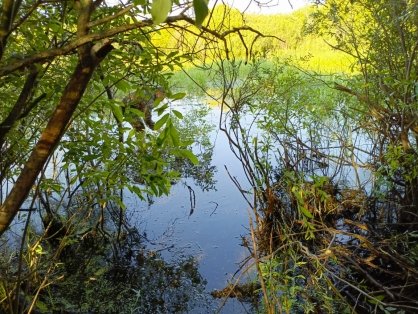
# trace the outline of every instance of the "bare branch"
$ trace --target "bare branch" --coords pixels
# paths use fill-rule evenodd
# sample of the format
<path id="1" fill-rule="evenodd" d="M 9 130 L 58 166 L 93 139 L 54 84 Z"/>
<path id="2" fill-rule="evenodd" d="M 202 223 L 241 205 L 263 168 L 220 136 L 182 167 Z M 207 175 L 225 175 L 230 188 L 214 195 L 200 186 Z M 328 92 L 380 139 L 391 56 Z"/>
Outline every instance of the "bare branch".
<path id="1" fill-rule="evenodd" d="M 77 37 L 79 38 L 88 34 L 89 33 L 89 29 L 88 25 L 90 21 L 91 14 L 93 10 L 94 9 L 92 0 L 80 0 L 78 1 L 79 11 L 79 15 L 77 23 Z M 79 47 L 79 53 L 81 57 L 81 59 L 85 58 L 86 56 L 89 52 L 89 47 L 88 45 L 86 46 L 84 45 Z"/>

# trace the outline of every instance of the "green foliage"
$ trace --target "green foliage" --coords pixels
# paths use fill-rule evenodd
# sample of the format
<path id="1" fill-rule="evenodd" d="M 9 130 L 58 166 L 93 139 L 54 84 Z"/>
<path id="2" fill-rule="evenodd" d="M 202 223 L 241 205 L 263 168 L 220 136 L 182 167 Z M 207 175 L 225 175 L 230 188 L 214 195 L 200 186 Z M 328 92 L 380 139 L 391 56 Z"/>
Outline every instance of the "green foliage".
<path id="1" fill-rule="evenodd" d="M 251 31 L 241 32 L 247 46 L 240 49 L 234 52 L 234 57 L 243 60 L 251 58 L 253 60 L 261 59 L 286 61 L 292 64 L 308 70 L 312 70 L 324 73 L 331 73 L 350 72 L 349 67 L 354 60 L 343 53 L 331 48 L 323 39 L 316 35 L 308 34 L 305 29 L 308 22 L 313 11 L 313 7 L 307 7 L 288 14 L 265 15 L 247 14 L 243 16 L 239 14 L 232 9 L 226 7 L 218 6 L 214 12 L 213 22 L 216 26 L 216 17 L 229 12 L 228 17 L 230 25 L 235 27 L 245 25 L 262 32 L 263 36 L 259 36 Z M 239 48 L 241 39 L 238 34 L 233 34 L 229 41 Z"/>
<path id="2" fill-rule="evenodd" d="M 168 288 L 176 310 L 184 310 L 190 295 L 177 295 L 178 287 L 189 284 L 193 291 L 200 282 L 194 261 L 184 261 L 180 270 L 164 262 L 158 254 L 147 256 L 140 244 L 136 256 L 127 249 L 116 251 L 126 226 L 124 196 L 128 191 L 143 199 L 150 195 L 160 196 L 169 193 L 171 183 L 183 173 L 197 178 L 205 188 L 214 183 L 210 152 L 202 152 L 191 145 L 194 135 L 186 116 L 172 107 L 171 102 L 184 98 L 183 88 L 196 81 L 205 92 L 216 90 L 224 108 L 221 125 L 243 166 L 254 192 L 247 200 L 254 208 L 258 225 L 255 233 L 262 257 L 260 278 L 266 282 L 267 297 L 279 311 L 336 312 L 344 301 L 362 310 L 400 311 L 403 304 L 414 308 L 410 282 L 416 279 L 416 234 L 412 228 L 416 227 L 418 202 L 416 194 L 418 184 L 417 155 L 417 5 L 414 1 L 330 0 L 316 10 L 309 8 L 287 15 L 275 15 L 266 19 L 253 15 L 244 15 L 228 6 L 217 6 L 209 16 L 206 0 L 193 0 L 196 26 L 182 16 L 169 18 L 173 23 L 157 26 L 138 17 L 151 13 L 155 24 L 163 23 L 170 13 L 188 6 L 188 1 L 155 0 L 131 2 L 83 8 L 89 1 L 64 2 L 16 1 L 16 12 L 8 12 L 5 1 L 2 17 L 15 15 L 19 18 L 8 25 L 0 25 L 0 85 L 2 89 L 0 115 L 0 184 L 5 187 L 35 167 L 26 160 L 34 151 L 40 134 L 44 134 L 48 119 L 61 103 L 69 105 L 75 96 L 84 96 L 74 105 L 75 113 L 64 125 L 62 141 L 58 143 L 42 139 L 40 146 L 53 143 L 56 154 L 48 153 L 49 167 L 39 162 L 35 165 L 41 174 L 30 195 L 40 212 L 39 234 L 27 226 L 27 249 L 22 248 L 22 261 L 13 256 L 6 269 L 7 281 L 0 279 L 0 301 L 6 301 L 5 310 L 25 312 L 32 306 L 39 311 L 66 309 L 70 311 L 166 311 L 166 298 L 158 294 L 161 287 Z M 132 92 L 143 97 L 162 85 L 167 92 L 167 100 L 156 99 L 154 111 L 157 119 L 153 130 L 132 128 L 137 120 L 146 118 L 146 113 L 121 100 Z M 77 63 L 87 71 L 98 66 L 90 81 L 66 98 L 69 82 L 79 82 L 72 74 Z M 315 76 L 271 60 L 280 60 L 302 68 L 324 72 L 347 72 L 347 64 L 353 62 L 353 76 Z M 342 193 L 346 187 L 368 200 L 356 204 Z M 372 184 L 362 184 L 359 169 L 378 170 L 370 175 Z M 113 51 L 99 64 L 101 44 Z M 346 168 L 355 175 L 356 184 L 344 182 Z M 189 70 L 188 83 L 183 72 L 172 75 L 172 71 L 184 68 L 186 63 Z M 160 271 L 168 276 L 167 282 L 153 276 Z M 169 84 L 175 82 L 180 90 L 174 95 Z M 150 272 L 141 269 L 145 257 Z M 193 63 L 212 67 L 191 68 Z M 251 28 L 262 30 L 266 38 Z M 402 276 L 406 268 L 411 278 Z M 340 63 L 342 54 L 348 57 Z"/>
<path id="3" fill-rule="evenodd" d="M 316 11 L 311 26 L 313 30 L 330 40 L 334 47 L 356 58 L 357 62 L 355 66 L 363 75 L 363 80 L 361 89 L 370 94 L 370 101 L 377 102 L 384 107 L 404 107 L 409 111 L 415 101 L 410 97 L 415 94 L 416 70 L 417 66 L 416 57 L 410 53 L 415 49 L 418 31 L 416 21 L 417 4 L 410 1 L 363 1 L 355 3 L 343 0 L 329 2 L 326 6 Z"/>
<path id="4" fill-rule="evenodd" d="M 186 150 L 182 150 L 179 158 L 175 160 L 173 167 L 182 173 L 182 176 L 186 178 L 192 178 L 197 185 L 204 191 L 216 189 L 216 182 L 214 179 L 214 175 L 217 169 L 212 163 L 212 158 L 214 145 L 211 139 L 216 126 L 211 122 L 208 116 L 211 112 L 210 108 L 202 104 L 192 104 L 184 115 L 184 119 L 180 121 L 176 125 L 182 137 L 184 142 L 193 142 L 190 148 L 193 152 L 194 157 Z"/>
<path id="5" fill-rule="evenodd" d="M 207 69 L 203 69 L 198 67 L 193 67 L 189 68 L 185 68 L 180 71 L 176 71 L 172 77 L 170 78 L 170 82 L 175 90 L 187 90 L 190 96 L 202 96 L 206 93 L 204 91 L 213 90 L 213 86 L 216 79 L 215 72 Z"/>
<path id="6" fill-rule="evenodd" d="M 286 313 L 303 309 L 303 303 L 298 300 L 301 294 L 305 290 L 304 287 L 305 277 L 300 272 L 301 267 L 303 268 L 306 263 L 301 261 L 297 262 L 292 261 L 288 264 L 292 265 L 289 269 L 287 265 L 282 265 L 286 261 L 282 261 L 279 256 L 272 258 L 265 262 L 260 264 L 262 274 L 266 283 L 266 287 L 269 294 L 269 299 L 274 300 L 275 304 L 278 306 L 277 311 Z"/>
<path id="7" fill-rule="evenodd" d="M 418 174 L 418 166 L 416 163 L 416 156 L 411 152 L 405 152 L 401 145 L 396 146 L 392 145 L 389 145 L 385 154 L 383 157 L 384 161 L 381 166 L 377 171 L 383 177 L 391 178 L 392 182 L 396 180 L 396 176 L 401 173 L 405 173 L 405 180 L 408 182 L 413 182 L 417 178 Z"/>
<path id="8" fill-rule="evenodd" d="M 178 50 L 186 54 L 191 49 L 199 51 L 192 60 L 184 60 L 187 69 L 194 65 L 209 65 L 219 58 L 251 61 L 259 59 L 270 60 L 278 59 L 308 70 L 317 71 L 323 73 L 351 73 L 350 67 L 354 59 L 331 47 L 319 36 L 307 31 L 311 18 L 313 7 L 307 7 L 289 14 L 268 15 L 267 19 L 265 15 L 244 14 L 233 8 L 223 5 L 217 5 L 209 15 L 202 11 L 207 17 L 206 22 L 208 27 L 226 35 L 222 39 L 214 38 L 210 43 L 202 38 L 194 38 L 193 33 L 200 31 L 192 28 L 186 33 L 182 30 L 166 30 L 162 29 L 159 33 L 152 36 L 152 40 L 159 44 L 167 54 L 173 51 Z M 206 7 L 205 0 L 194 1 L 195 14 L 200 6 Z"/>
<path id="9" fill-rule="evenodd" d="M 315 12 L 311 26 L 313 30 L 329 39 L 333 46 L 356 59 L 355 67 L 362 75 L 347 82 L 348 88 L 339 86 L 341 90 L 356 96 L 364 111 L 362 128 L 367 132 L 375 132 L 377 139 L 373 140 L 381 147 L 375 153 L 374 162 L 379 174 L 375 190 L 386 191 L 391 187 L 404 191 L 405 197 L 399 200 L 406 206 L 412 206 L 414 212 L 418 212 L 418 201 L 413 195 L 417 185 L 415 161 L 418 155 L 417 144 L 415 138 L 418 128 L 416 121 L 417 109 L 416 85 L 418 69 L 416 46 L 418 40 L 417 3 L 413 1 L 364 1 L 356 2 L 341 0 L 333 0 Z M 409 221 L 414 218 L 402 210 L 399 214 L 402 221 Z"/>

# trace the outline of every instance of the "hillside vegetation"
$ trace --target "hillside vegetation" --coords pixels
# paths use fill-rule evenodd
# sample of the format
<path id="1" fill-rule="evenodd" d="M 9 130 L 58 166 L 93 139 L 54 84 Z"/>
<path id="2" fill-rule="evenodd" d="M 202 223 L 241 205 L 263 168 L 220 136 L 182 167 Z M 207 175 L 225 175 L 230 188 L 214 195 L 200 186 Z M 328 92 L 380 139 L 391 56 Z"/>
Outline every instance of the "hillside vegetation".
<path id="1" fill-rule="evenodd" d="M 206 49 L 207 42 L 202 37 L 196 38 L 195 34 L 201 31 L 196 27 L 178 30 L 163 29 L 157 34 L 153 36 L 153 42 L 167 53 L 186 53 L 190 51 L 202 51 L 186 64 L 186 68 L 191 68 L 195 65 L 200 65 L 204 62 L 208 63 L 218 58 L 221 50 L 223 59 L 249 61 L 257 60 L 276 61 L 290 64 L 300 68 L 325 74 L 334 73 L 352 73 L 351 66 L 354 60 L 347 55 L 331 47 L 325 39 L 311 32 L 311 16 L 314 11 L 314 7 L 306 7 L 287 14 L 275 14 L 271 15 L 259 14 L 244 14 L 231 7 L 221 5 L 216 7 L 208 18 L 207 24 L 212 29 L 216 29 L 219 33 L 226 32 L 231 29 L 241 27 L 248 28 L 229 34 L 225 39 L 225 43 L 216 43 L 217 47 L 210 50 Z M 222 45 L 235 48 L 232 50 L 223 49 Z"/>

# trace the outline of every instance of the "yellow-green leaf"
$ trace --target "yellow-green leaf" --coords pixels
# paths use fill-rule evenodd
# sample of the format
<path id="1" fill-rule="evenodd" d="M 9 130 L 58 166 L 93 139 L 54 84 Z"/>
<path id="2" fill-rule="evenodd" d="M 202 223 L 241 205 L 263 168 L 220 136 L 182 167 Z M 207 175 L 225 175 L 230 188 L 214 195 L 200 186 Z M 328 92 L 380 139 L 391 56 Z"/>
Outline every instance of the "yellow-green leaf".
<path id="1" fill-rule="evenodd" d="M 169 120 L 170 116 L 168 113 L 163 116 L 156 122 L 154 126 L 154 130 L 158 130 Z"/>
<path id="2" fill-rule="evenodd" d="M 299 208 L 303 215 L 308 218 L 313 218 L 313 215 L 303 206 L 299 206 Z"/>
<path id="3" fill-rule="evenodd" d="M 114 103 L 111 103 L 112 112 L 114 115 L 114 116 L 120 123 L 123 122 L 124 119 L 122 109 L 120 106 Z"/>
<path id="4" fill-rule="evenodd" d="M 170 0 L 153 0 L 151 8 L 151 12 L 152 18 L 155 24 L 163 23 L 166 19 L 171 10 L 172 6 L 172 1 Z"/>
<path id="5" fill-rule="evenodd" d="M 169 130 L 169 134 L 172 140 L 174 146 L 179 146 L 180 141 L 179 134 L 176 128 L 171 124 Z"/>
<path id="6" fill-rule="evenodd" d="M 186 93 L 177 93 L 173 95 L 170 97 L 172 100 L 178 100 L 183 99 L 186 95 Z"/>
<path id="7" fill-rule="evenodd" d="M 176 110 L 172 110 L 172 113 L 179 119 L 183 119 L 183 117 L 182 113 Z"/>

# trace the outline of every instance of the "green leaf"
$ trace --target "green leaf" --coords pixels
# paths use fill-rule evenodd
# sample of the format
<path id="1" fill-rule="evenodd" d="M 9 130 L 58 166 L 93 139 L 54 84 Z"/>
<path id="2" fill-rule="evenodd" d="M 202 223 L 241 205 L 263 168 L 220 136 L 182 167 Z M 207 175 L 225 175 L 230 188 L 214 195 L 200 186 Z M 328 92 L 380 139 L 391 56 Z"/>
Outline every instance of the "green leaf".
<path id="1" fill-rule="evenodd" d="M 42 313 L 47 313 L 48 311 L 49 310 L 47 305 L 43 302 L 39 300 L 37 300 L 35 304 L 36 309 Z"/>
<path id="2" fill-rule="evenodd" d="M 162 117 L 156 122 L 154 126 L 154 130 L 159 130 L 168 120 L 170 116 L 169 114 L 166 114 Z"/>
<path id="3" fill-rule="evenodd" d="M 176 110 L 172 110 L 172 113 L 179 119 L 183 119 L 183 114 L 180 112 Z"/>
<path id="4" fill-rule="evenodd" d="M 199 162 L 198 158 L 194 155 L 192 151 L 184 149 L 178 151 L 179 155 L 183 157 L 188 159 L 195 165 L 199 164 Z"/>
<path id="5" fill-rule="evenodd" d="M 120 208 L 124 210 L 126 209 L 126 205 L 125 204 L 120 198 L 116 197 L 114 200 L 115 202 L 119 207 Z"/>
<path id="6" fill-rule="evenodd" d="M 159 114 L 157 115 L 162 115 L 164 111 L 168 108 L 168 104 L 163 104 L 162 106 L 154 107 L 154 110 Z"/>
<path id="7" fill-rule="evenodd" d="M 152 194 L 156 196 L 159 196 L 159 192 L 157 188 L 154 184 L 150 183 L 152 184 L 149 185 L 152 191 Z"/>
<path id="8" fill-rule="evenodd" d="M 44 253 L 42 246 L 38 244 L 35 248 L 34 252 L 35 250 L 35 254 L 36 253 L 40 255 L 43 255 L 47 253 L 45 251 Z"/>
<path id="9" fill-rule="evenodd" d="M 130 83 L 124 80 L 120 80 L 120 81 L 115 84 L 115 85 L 119 90 L 123 92 L 127 92 L 133 89 L 132 88 L 132 87 Z"/>
<path id="10" fill-rule="evenodd" d="M 313 216 L 304 206 L 299 206 L 299 208 L 302 213 L 305 217 L 310 218 L 311 218 L 312 220 Z"/>
<path id="11" fill-rule="evenodd" d="M 167 17 L 171 10 L 172 5 L 172 1 L 170 0 L 154 0 L 152 3 L 151 9 L 151 13 L 154 24 L 159 24 L 165 21 Z"/>
<path id="12" fill-rule="evenodd" d="M 176 128 L 171 124 L 169 130 L 169 134 L 172 140 L 174 146 L 179 146 L 180 142 L 179 134 Z"/>
<path id="13" fill-rule="evenodd" d="M 111 103 L 112 112 L 117 120 L 121 123 L 124 120 L 123 115 L 122 108 L 118 105 L 114 103 Z"/>
<path id="14" fill-rule="evenodd" d="M 133 185 L 129 185 L 127 186 L 129 190 L 129 191 L 135 194 L 142 199 L 143 199 L 143 190 L 142 190 L 137 186 Z"/>
<path id="15" fill-rule="evenodd" d="M 145 116 L 144 112 L 138 109 L 134 108 L 129 108 L 129 112 L 132 113 L 138 117 L 143 118 L 145 118 Z"/>
<path id="16" fill-rule="evenodd" d="M 378 295 L 373 298 L 375 299 L 368 299 L 368 302 L 372 304 L 377 304 L 380 302 L 378 301 L 383 301 L 385 297 L 384 295 Z"/>
<path id="17" fill-rule="evenodd" d="M 180 52 L 178 51 L 174 51 L 170 52 L 167 56 L 167 59 L 169 59 L 175 56 Z"/>
<path id="18" fill-rule="evenodd" d="M 183 99 L 186 95 L 186 93 L 177 93 L 173 95 L 170 97 L 172 100 L 178 100 Z"/>
<path id="19" fill-rule="evenodd" d="M 195 19 L 196 25 L 200 27 L 208 14 L 209 10 L 208 9 L 208 5 L 207 0 L 193 0 L 193 4 L 195 13 Z"/>

